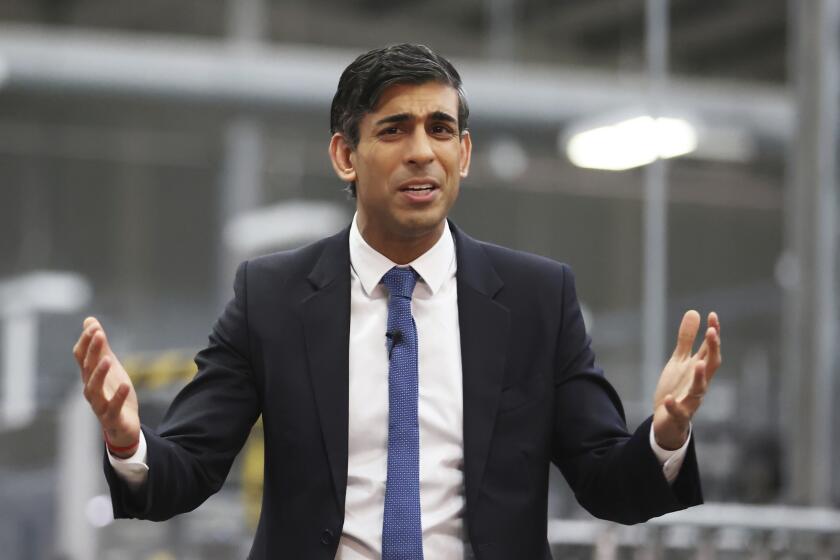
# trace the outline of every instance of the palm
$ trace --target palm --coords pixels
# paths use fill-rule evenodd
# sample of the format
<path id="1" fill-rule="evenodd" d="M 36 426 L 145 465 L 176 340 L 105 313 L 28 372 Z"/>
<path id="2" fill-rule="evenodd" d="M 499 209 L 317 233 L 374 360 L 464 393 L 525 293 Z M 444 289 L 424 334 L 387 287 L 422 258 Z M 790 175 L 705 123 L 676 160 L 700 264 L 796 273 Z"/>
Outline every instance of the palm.
<path id="1" fill-rule="evenodd" d="M 105 398 L 110 401 L 114 396 L 121 385 L 125 384 L 129 385 L 129 392 L 118 415 L 114 418 L 103 421 L 103 428 L 109 432 L 109 437 L 116 437 L 116 433 L 139 431 L 139 410 L 137 396 L 128 374 L 113 352 L 108 347 L 108 352 L 112 361 L 111 365 L 105 378 L 104 389 Z"/>
<path id="2" fill-rule="evenodd" d="M 663 369 L 655 391 L 654 400 L 654 409 L 664 408 L 664 402 L 667 395 L 673 395 L 678 403 L 683 401 L 687 408 L 700 403 L 691 394 L 690 390 L 693 383 L 693 373 L 700 362 L 696 355 L 688 358 L 679 358 L 672 356 Z"/>

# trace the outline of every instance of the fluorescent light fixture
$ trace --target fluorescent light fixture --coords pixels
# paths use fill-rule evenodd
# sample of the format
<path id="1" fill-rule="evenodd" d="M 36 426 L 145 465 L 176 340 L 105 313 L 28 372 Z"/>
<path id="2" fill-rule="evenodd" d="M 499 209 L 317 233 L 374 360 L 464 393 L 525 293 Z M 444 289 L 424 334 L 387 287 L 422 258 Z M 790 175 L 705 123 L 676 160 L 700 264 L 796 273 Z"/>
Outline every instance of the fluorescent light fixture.
<path id="1" fill-rule="evenodd" d="M 756 136 L 746 129 L 735 125 L 717 123 L 713 124 L 706 123 L 697 127 L 698 147 L 690 156 L 698 159 L 733 162 L 746 162 L 756 157 L 759 150 Z"/>
<path id="2" fill-rule="evenodd" d="M 621 121 L 613 124 L 582 131 L 571 136 L 566 144 L 566 152 L 570 160 L 578 167 L 619 171 L 649 164 L 659 158 L 672 158 L 690 153 L 697 148 L 697 133 L 694 127 L 685 119 L 662 117 L 655 118 L 645 115 Z"/>

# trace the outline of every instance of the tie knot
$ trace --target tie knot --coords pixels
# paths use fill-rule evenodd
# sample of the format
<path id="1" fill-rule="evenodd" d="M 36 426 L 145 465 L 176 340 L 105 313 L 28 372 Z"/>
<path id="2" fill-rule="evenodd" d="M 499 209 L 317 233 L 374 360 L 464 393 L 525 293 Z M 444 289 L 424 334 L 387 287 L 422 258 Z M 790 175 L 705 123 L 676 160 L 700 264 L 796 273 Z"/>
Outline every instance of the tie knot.
<path id="1" fill-rule="evenodd" d="M 407 268 L 393 267 L 383 277 L 381 282 L 388 290 L 390 295 L 411 299 L 412 295 L 417 279 L 417 274 L 411 266 Z"/>

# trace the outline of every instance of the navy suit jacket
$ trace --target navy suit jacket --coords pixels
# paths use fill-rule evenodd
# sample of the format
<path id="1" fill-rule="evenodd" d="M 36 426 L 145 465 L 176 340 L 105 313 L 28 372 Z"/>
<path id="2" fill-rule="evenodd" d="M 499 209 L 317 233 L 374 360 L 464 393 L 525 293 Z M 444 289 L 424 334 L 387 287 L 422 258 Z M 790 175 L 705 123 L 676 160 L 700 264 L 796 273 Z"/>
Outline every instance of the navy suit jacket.
<path id="1" fill-rule="evenodd" d="M 464 477 L 466 498 L 465 526 L 477 559 L 550 559 L 546 538 L 549 464 L 558 465 L 580 503 L 595 516 L 629 524 L 702 502 L 693 445 L 677 480 L 669 486 L 649 445 L 650 418 L 629 434 L 620 400 L 597 366 L 583 322 L 570 268 L 551 260 L 476 241 L 451 224 L 457 252 L 457 284 L 463 376 Z M 196 507 L 221 487 L 232 463 L 261 413 L 265 438 L 264 491 L 261 516 L 249 558 L 333 559 L 342 530 L 348 461 L 348 355 L 350 312 L 349 228 L 301 249 L 256 258 L 239 266 L 235 282 L 235 295 L 215 324 L 207 347 L 197 354 L 198 375 L 177 395 L 157 432 L 143 427 L 148 446 L 149 480 L 141 492 L 133 495 L 106 462 L 105 468 L 116 516 L 163 520 Z"/>

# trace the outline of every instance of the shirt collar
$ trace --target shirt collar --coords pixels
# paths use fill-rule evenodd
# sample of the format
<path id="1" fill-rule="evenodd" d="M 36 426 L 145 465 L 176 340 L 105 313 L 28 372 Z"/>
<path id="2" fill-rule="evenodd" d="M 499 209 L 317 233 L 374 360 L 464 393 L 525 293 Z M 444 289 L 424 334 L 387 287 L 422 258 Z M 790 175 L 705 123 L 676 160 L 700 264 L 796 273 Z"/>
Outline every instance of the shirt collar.
<path id="1" fill-rule="evenodd" d="M 422 281 L 426 284 L 433 295 L 440 289 L 444 282 L 455 273 L 455 247 L 453 238 L 449 227 L 444 227 L 443 233 L 439 239 L 430 249 L 408 264 L 418 273 Z M 351 265 L 359 279 L 367 295 L 371 296 L 386 272 L 397 265 L 389 259 L 370 246 L 363 238 L 358 228 L 355 214 L 349 233 L 349 248 Z"/>

